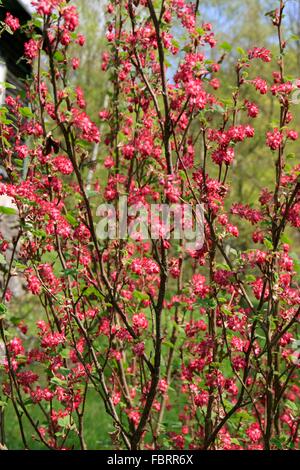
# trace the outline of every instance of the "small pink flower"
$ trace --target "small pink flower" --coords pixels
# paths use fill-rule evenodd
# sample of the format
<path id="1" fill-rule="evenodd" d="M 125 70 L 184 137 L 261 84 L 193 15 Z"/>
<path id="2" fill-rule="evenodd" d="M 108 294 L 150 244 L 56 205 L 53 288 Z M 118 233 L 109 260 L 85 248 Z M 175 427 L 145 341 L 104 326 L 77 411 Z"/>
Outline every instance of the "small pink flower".
<path id="1" fill-rule="evenodd" d="M 18 18 L 17 18 L 10 14 L 12 13 L 7 12 L 6 15 L 4 22 L 12 31 L 13 32 L 17 31 L 20 27 L 20 23 Z"/>
<path id="2" fill-rule="evenodd" d="M 79 68 L 80 64 L 80 59 L 78 58 L 72 58 L 71 62 L 73 70 L 77 70 Z"/>
<path id="3" fill-rule="evenodd" d="M 287 137 L 289 139 L 295 141 L 298 139 L 298 135 L 299 136 L 297 131 L 291 130 L 289 132 L 288 130 Z"/>
<path id="4" fill-rule="evenodd" d="M 135 355 L 140 357 L 143 356 L 145 350 L 145 346 L 143 342 L 137 344 L 133 347 L 133 351 Z"/>
<path id="5" fill-rule="evenodd" d="M 253 78 L 252 82 L 256 89 L 263 95 L 267 93 L 268 89 L 267 82 L 259 77 L 258 77 L 254 79 Z"/>
<path id="6" fill-rule="evenodd" d="M 77 37 L 76 42 L 78 44 L 82 47 L 85 43 L 85 36 L 83 34 L 79 34 Z"/>
<path id="7" fill-rule="evenodd" d="M 266 142 L 269 147 L 273 150 L 275 150 L 279 149 L 283 141 L 283 136 L 281 132 L 276 128 L 275 128 L 273 132 L 271 131 L 267 133 L 267 138 Z"/>
<path id="8" fill-rule="evenodd" d="M 32 60 L 38 56 L 39 46 L 40 48 L 40 43 L 37 41 L 33 39 L 30 39 L 29 41 L 25 43 L 24 48 L 25 52 L 25 56 L 29 59 Z"/>
<path id="9" fill-rule="evenodd" d="M 208 404 L 209 397 L 209 393 L 205 390 L 200 390 L 198 394 L 195 396 L 194 401 L 196 406 L 198 407 L 202 407 Z"/>
<path id="10" fill-rule="evenodd" d="M 28 289 L 33 293 L 31 294 L 37 295 L 40 293 L 41 289 L 41 283 L 37 277 L 35 276 L 30 276 L 28 279 L 28 285 L 27 283 Z"/>
<path id="11" fill-rule="evenodd" d="M 265 62 L 270 62 L 272 57 L 271 52 L 271 51 L 263 47 L 263 48 L 254 47 L 254 48 L 249 50 L 248 53 L 248 57 L 250 60 L 256 58 L 261 59 Z"/>
<path id="12" fill-rule="evenodd" d="M 245 105 L 246 107 L 248 112 L 248 116 L 252 118 L 256 118 L 257 117 L 259 113 L 259 109 L 257 105 L 254 103 L 247 100 L 245 101 Z"/>
<path id="13" fill-rule="evenodd" d="M 71 162 L 67 157 L 61 156 L 56 156 L 52 161 L 52 163 L 55 169 L 61 173 L 65 175 L 68 175 L 72 173 L 73 171 L 73 166 Z"/>
<path id="14" fill-rule="evenodd" d="M 261 439 L 262 435 L 259 425 L 256 423 L 254 423 L 250 425 L 250 426 L 246 431 L 246 432 L 248 436 L 251 440 L 253 442 L 257 442 Z"/>

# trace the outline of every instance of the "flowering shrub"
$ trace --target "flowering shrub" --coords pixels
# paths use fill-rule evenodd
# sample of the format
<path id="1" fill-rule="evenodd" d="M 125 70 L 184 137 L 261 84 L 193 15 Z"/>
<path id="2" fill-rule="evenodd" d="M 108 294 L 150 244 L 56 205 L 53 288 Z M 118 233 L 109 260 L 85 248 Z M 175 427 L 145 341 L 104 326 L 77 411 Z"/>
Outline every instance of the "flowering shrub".
<path id="1" fill-rule="evenodd" d="M 283 37 L 283 0 L 269 16 L 279 36 L 279 59 L 272 58 L 270 50 L 254 46 L 248 53 L 241 52 L 236 64 L 236 85 L 227 100 L 220 99 L 218 74 L 223 60 L 211 61 L 210 48 L 217 46 L 211 24 L 201 22 L 197 4 L 183 0 L 111 2 L 107 7 L 107 49 L 101 67 L 110 73 L 111 95 L 109 108 L 98 112 L 102 130 L 88 117 L 83 91 L 73 86 L 72 75 L 80 61 L 70 53 L 72 44 L 84 45 L 84 38 L 77 32 L 78 16 L 72 1 L 34 0 L 37 12 L 28 26 L 24 57 L 36 70 L 27 86 L 28 108 L 20 98 L 7 97 L 6 106 L 1 109 L 1 160 L 9 179 L 0 183 L 0 194 L 13 199 L 19 222 L 18 233 L 10 245 L 3 237 L 0 248 L 7 261 L 2 297 L 0 327 L 5 356 L 1 366 L 2 386 L 1 408 L 9 400 L 16 414 L 24 448 L 30 448 L 32 436 L 48 449 L 68 449 L 75 440 L 77 448 L 86 449 L 84 430 L 85 405 L 91 389 L 97 394 L 112 422 L 111 445 L 120 449 L 260 449 L 295 448 L 299 446 L 297 406 L 300 390 L 296 382 L 299 364 L 295 347 L 300 301 L 299 282 L 285 231 L 293 234 L 300 225 L 299 165 L 286 165 L 290 142 L 299 139 L 293 125 L 292 94 L 296 85 L 285 77 L 284 60 L 287 44 Z M 181 240 L 98 240 L 96 233 L 96 208 L 103 200 L 115 204 L 126 194 L 130 203 L 203 204 L 205 216 L 205 241 L 201 249 L 187 251 Z M 246 146 L 254 138 L 261 94 L 267 94 L 278 109 L 278 121 L 266 134 L 270 165 L 274 165 L 274 186 L 263 189 L 255 207 L 238 202 L 228 207 L 231 168 L 241 142 Z M 35 326 L 12 320 L 10 313 L 10 281 L 17 274 L 25 279 L 28 291 L 40 300 Z M 86 189 L 85 168 L 91 147 L 100 143 L 104 156 L 99 182 L 95 171 L 93 191 Z M 252 61 L 274 62 L 274 77 L 251 76 Z M 241 224 L 249 224 L 253 241 L 244 251 L 234 249 Z M 9 14 L 5 21 L 13 32 L 20 26 Z M 175 26 L 184 31 L 184 44 L 177 42 Z M 257 91 L 257 102 L 249 101 L 249 91 L 254 86 Z M 20 176 L 25 159 L 29 170 L 25 179 Z M 25 433 L 24 421 L 31 425 L 32 433 Z M 101 426 L 95 430 L 101 436 Z"/>

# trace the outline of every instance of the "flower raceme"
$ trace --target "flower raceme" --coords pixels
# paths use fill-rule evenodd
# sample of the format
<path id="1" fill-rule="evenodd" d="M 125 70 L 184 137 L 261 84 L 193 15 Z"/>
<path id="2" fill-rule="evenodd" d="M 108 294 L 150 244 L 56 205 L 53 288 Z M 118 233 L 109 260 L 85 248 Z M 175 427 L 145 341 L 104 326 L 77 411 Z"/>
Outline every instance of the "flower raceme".
<path id="1" fill-rule="evenodd" d="M 263 47 L 263 48 L 254 47 L 254 48 L 248 51 L 248 58 L 251 60 L 256 58 L 260 59 L 265 62 L 271 62 L 272 58 L 271 53 L 271 51 Z"/>
<path id="2" fill-rule="evenodd" d="M 80 61 L 72 52 L 86 42 L 79 30 L 79 17 L 73 1 L 33 0 L 42 29 L 43 37 L 29 23 L 23 58 L 34 65 L 34 77 L 25 85 L 29 108 L 23 106 L 21 98 L 8 96 L 0 118 L 2 140 L 1 161 L 8 175 L 6 181 L 0 181 L 0 195 L 12 199 L 18 220 L 17 235 L 10 241 L 0 234 L 1 253 L 9 260 L 6 268 L 0 326 L 4 347 L 2 394 L 22 416 L 20 434 L 25 448 L 32 447 L 31 433 L 42 447 L 51 449 L 88 448 L 83 423 L 86 405 L 96 394 L 103 404 L 118 432 L 110 435 L 114 449 L 262 449 L 299 447 L 298 424 L 295 408 L 300 392 L 295 380 L 299 363 L 294 346 L 299 315 L 299 277 L 289 238 L 300 225 L 299 164 L 285 164 L 292 145 L 298 138 L 291 96 L 296 82 L 286 79 L 267 48 L 255 46 L 237 58 L 235 90 L 223 98 L 222 62 L 227 58 L 216 59 L 218 47 L 211 23 L 203 22 L 193 3 L 181 0 L 154 3 L 150 0 L 128 1 L 125 6 L 116 0 L 107 5 L 107 47 L 99 64 L 99 79 L 109 82 L 110 104 L 100 109 L 96 123 L 88 116 L 89 98 L 75 82 L 73 70 L 80 74 Z M 188 204 L 194 211 L 197 204 L 203 205 L 205 241 L 200 249 L 187 249 L 180 239 L 165 238 L 163 229 L 155 239 L 96 239 L 97 207 L 104 201 L 116 207 L 125 194 L 130 204 L 148 207 L 152 204 Z M 274 180 L 260 185 L 256 200 L 239 199 L 235 171 L 242 160 L 252 157 L 252 146 L 261 135 L 260 110 L 264 110 L 268 100 L 281 111 L 276 124 L 266 123 L 265 153 L 275 158 Z M 11 279 L 17 275 L 24 279 L 27 297 L 33 306 L 30 315 L 21 307 L 16 317 Z M 284 16 L 282 7 L 270 19 L 282 38 Z M 7 15 L 5 22 L 12 32 L 18 30 L 18 21 Z M 22 419 L 27 419 L 32 429 L 23 437 Z M 184 43 L 175 36 L 178 23 L 185 33 Z M 260 60 L 261 76 L 257 76 L 256 61 Z M 40 412 L 45 419 L 36 421 L 34 415 Z M 136 222 L 129 213 L 127 223 Z M 177 228 L 172 220 L 170 233 Z"/>
<path id="3" fill-rule="evenodd" d="M 282 131 L 281 133 L 276 127 L 273 132 L 268 132 L 267 135 L 267 145 L 271 148 L 269 149 L 275 150 L 279 149 L 282 143 L 283 139 Z"/>
<path id="4" fill-rule="evenodd" d="M 7 12 L 6 14 L 5 21 L 5 25 L 9 27 L 13 33 L 17 31 L 20 27 L 20 23 L 18 18 L 14 17 L 11 13 Z"/>

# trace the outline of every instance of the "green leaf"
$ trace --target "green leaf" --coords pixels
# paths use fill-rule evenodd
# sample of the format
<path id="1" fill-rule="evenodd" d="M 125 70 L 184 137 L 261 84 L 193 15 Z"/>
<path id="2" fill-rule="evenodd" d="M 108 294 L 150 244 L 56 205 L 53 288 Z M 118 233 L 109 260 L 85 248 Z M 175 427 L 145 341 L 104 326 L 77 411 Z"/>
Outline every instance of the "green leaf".
<path id="1" fill-rule="evenodd" d="M 0 315 L 3 316 L 7 313 L 7 307 L 2 303 L 0 303 Z"/>
<path id="2" fill-rule="evenodd" d="M 286 400 L 286 404 L 297 416 L 298 414 L 298 408 L 297 404 L 293 402 L 290 400 Z"/>
<path id="3" fill-rule="evenodd" d="M 168 341 L 166 341 L 162 344 L 165 346 L 170 347 L 168 348 L 174 349 L 174 344 Z"/>
<path id="4" fill-rule="evenodd" d="M 269 240 L 265 238 L 264 240 L 264 244 L 267 249 L 269 250 L 273 250 L 274 247 L 273 246 L 272 242 Z"/>
<path id="5" fill-rule="evenodd" d="M 34 404 L 33 400 L 31 399 L 33 398 L 29 398 L 24 401 L 24 405 L 27 406 Z"/>
<path id="6" fill-rule="evenodd" d="M 69 359 L 70 349 L 66 348 L 64 349 L 60 352 L 60 355 L 65 359 Z"/>
<path id="7" fill-rule="evenodd" d="M 238 419 L 242 419 L 246 421 L 253 421 L 253 417 L 245 410 L 242 410 L 237 412 Z"/>
<path id="8" fill-rule="evenodd" d="M 78 270 L 75 268 L 69 268 L 64 270 L 63 271 L 64 275 L 69 276 L 73 276 L 75 278 L 78 273 Z"/>
<path id="9" fill-rule="evenodd" d="M 33 114 L 30 108 L 28 107 L 23 107 L 19 109 L 21 116 L 27 118 L 33 118 L 34 115 Z"/>
<path id="10" fill-rule="evenodd" d="M 57 377 L 52 377 L 54 378 L 51 378 L 50 382 L 55 385 L 62 386 L 66 385 L 65 384 L 65 382 Z"/>
<path id="11" fill-rule="evenodd" d="M 40 229 L 34 229 L 32 230 L 31 228 L 30 232 L 34 235 L 38 237 L 45 238 L 47 237 L 47 233 L 44 231 Z"/>
<path id="12" fill-rule="evenodd" d="M 16 89 L 16 86 L 13 85 L 7 82 L 0 82 L 0 86 L 2 86 L 7 89 Z"/>
<path id="13" fill-rule="evenodd" d="M 236 438 L 231 438 L 231 443 L 236 445 L 240 445 L 240 441 Z"/>
<path id="14" fill-rule="evenodd" d="M 229 316 L 232 316 L 233 314 L 233 312 L 231 310 L 224 306 L 222 306 L 221 309 L 221 311 L 225 314 Z"/>
<path id="15" fill-rule="evenodd" d="M 135 290 L 133 293 L 133 295 L 136 299 L 140 301 L 144 300 L 148 300 L 149 298 L 149 296 L 145 293 Z"/>
<path id="16" fill-rule="evenodd" d="M 7 262 L 3 254 L 1 252 L 0 254 L 0 264 L 6 264 Z"/>
<path id="17" fill-rule="evenodd" d="M 197 26 L 196 31 L 200 36 L 204 35 L 205 32 L 203 28 L 199 27 L 198 28 Z"/>
<path id="18" fill-rule="evenodd" d="M 70 418 L 69 416 L 65 416 L 60 418 L 59 417 L 58 422 L 59 426 L 63 427 L 64 428 L 70 425 Z"/>
<path id="19" fill-rule="evenodd" d="M 12 315 L 9 319 L 11 323 L 17 326 L 18 326 L 21 320 L 19 320 L 21 319 L 17 317 L 13 315 L 13 317 Z"/>
<path id="20" fill-rule="evenodd" d="M 16 209 L 9 207 L 4 206 L 0 206 L 0 213 L 8 215 L 13 215 L 17 214 L 17 213 Z"/>
<path id="21" fill-rule="evenodd" d="M 266 11 L 265 16 L 268 16 L 273 17 L 275 15 L 276 11 L 277 10 L 271 10 L 267 12 Z"/>
<path id="22" fill-rule="evenodd" d="M 275 437 L 271 439 L 272 444 L 274 444 L 278 449 L 282 449 L 283 448 L 281 440 L 277 437 Z"/>
<path id="23" fill-rule="evenodd" d="M 288 41 L 300 41 L 300 36 L 294 34 L 292 35 L 288 38 Z"/>
<path id="24" fill-rule="evenodd" d="M 74 217 L 73 217 L 69 212 L 66 216 L 67 221 L 73 226 L 79 225 L 78 224 L 78 222 L 76 218 Z"/>
<path id="25" fill-rule="evenodd" d="M 84 293 L 86 297 L 91 296 L 89 295 L 93 295 L 97 297 L 97 298 L 101 298 L 102 300 L 103 296 L 94 286 L 89 286 L 85 291 Z"/>
<path id="26" fill-rule="evenodd" d="M 25 270 L 27 267 L 27 266 L 17 261 L 14 263 L 14 267 L 17 269 L 21 270 Z"/>
<path id="27" fill-rule="evenodd" d="M 54 59 L 58 61 L 59 62 L 63 62 L 65 59 L 63 53 L 60 51 L 56 51 L 54 54 Z"/>
<path id="28" fill-rule="evenodd" d="M 186 176 L 186 172 L 185 174 L 184 170 L 180 170 L 179 172 L 180 178 L 184 181 L 186 181 L 187 177 Z"/>
<path id="29" fill-rule="evenodd" d="M 179 49 L 180 45 L 178 41 L 175 39 L 173 39 L 171 40 L 173 47 L 175 47 Z"/>
<path id="30" fill-rule="evenodd" d="M 222 43 L 218 46 L 222 49 L 229 53 L 230 51 L 231 53 L 232 47 L 229 43 L 225 41 L 225 42 Z"/>
<path id="31" fill-rule="evenodd" d="M 23 166 L 24 161 L 20 159 L 15 159 L 14 161 L 17 167 L 18 166 L 20 168 L 24 167 Z"/>
<path id="32" fill-rule="evenodd" d="M 237 51 L 240 55 L 245 56 L 246 56 L 246 52 L 243 48 L 239 47 L 237 47 Z"/>
<path id="33" fill-rule="evenodd" d="M 290 238 L 285 234 L 283 233 L 280 238 L 281 242 L 284 243 L 290 244 L 292 243 Z"/>
<path id="34" fill-rule="evenodd" d="M 43 22 L 41 18 L 35 18 L 33 22 L 33 25 L 37 27 L 35 28 L 41 29 L 43 25 Z"/>

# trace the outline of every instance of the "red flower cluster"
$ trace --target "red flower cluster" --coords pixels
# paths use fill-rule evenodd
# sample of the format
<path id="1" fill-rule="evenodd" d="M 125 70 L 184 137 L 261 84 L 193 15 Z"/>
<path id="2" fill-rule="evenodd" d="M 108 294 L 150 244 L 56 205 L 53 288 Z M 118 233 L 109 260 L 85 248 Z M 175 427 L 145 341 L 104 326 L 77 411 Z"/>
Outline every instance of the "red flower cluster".
<path id="1" fill-rule="evenodd" d="M 18 18 L 14 17 L 11 13 L 7 12 L 6 14 L 5 21 L 6 26 L 8 26 L 11 30 L 13 32 L 17 31 L 20 27 L 20 23 Z"/>

